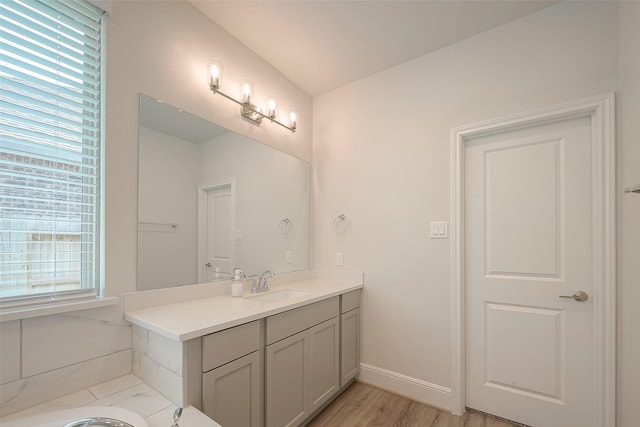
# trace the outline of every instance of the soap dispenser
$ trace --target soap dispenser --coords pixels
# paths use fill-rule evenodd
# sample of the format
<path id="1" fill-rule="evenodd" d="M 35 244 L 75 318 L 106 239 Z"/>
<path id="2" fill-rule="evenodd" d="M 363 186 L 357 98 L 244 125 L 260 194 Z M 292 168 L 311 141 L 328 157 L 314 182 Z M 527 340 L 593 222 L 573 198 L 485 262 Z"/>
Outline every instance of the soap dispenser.
<path id="1" fill-rule="evenodd" d="M 232 290 L 231 288 L 232 297 L 241 297 L 243 292 L 243 282 L 244 276 L 243 271 L 239 269 L 235 269 L 234 272 L 234 278 L 232 282 Z"/>

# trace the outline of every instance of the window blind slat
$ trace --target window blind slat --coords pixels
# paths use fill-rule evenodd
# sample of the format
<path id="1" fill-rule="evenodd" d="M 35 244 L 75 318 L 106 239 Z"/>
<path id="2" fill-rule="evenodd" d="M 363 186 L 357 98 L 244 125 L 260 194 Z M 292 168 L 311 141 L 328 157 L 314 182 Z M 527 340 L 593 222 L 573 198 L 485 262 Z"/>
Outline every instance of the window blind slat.
<path id="1" fill-rule="evenodd" d="M 4 61 L 0 60 L 0 74 L 2 78 L 1 88 L 11 85 L 21 84 L 27 92 L 31 92 L 31 96 L 38 98 L 58 98 L 61 103 L 70 107 L 74 111 L 78 110 L 82 111 L 86 105 L 86 110 L 97 114 L 99 111 L 99 94 L 96 89 L 89 87 L 83 87 L 81 92 L 78 88 L 73 88 L 66 85 L 60 85 L 59 82 L 43 81 L 38 73 L 16 68 L 10 69 L 4 67 Z M 57 84 L 54 92 L 50 90 Z"/>
<path id="2" fill-rule="evenodd" d="M 53 0 L 46 3 L 38 1 L 21 2 L 12 0 L 10 6 L 8 1 L 3 1 L 0 5 L 3 9 L 2 14 L 6 14 L 20 20 L 27 28 L 31 28 L 39 33 L 53 38 L 54 39 L 61 38 L 61 42 L 70 47 L 84 51 L 100 50 L 100 33 L 99 28 L 93 29 L 88 25 L 81 21 L 75 22 L 73 20 L 61 13 L 57 13 L 53 5 L 59 5 L 61 2 Z M 77 29 L 75 31 L 70 29 L 69 27 Z"/>
<path id="3" fill-rule="evenodd" d="M 89 8 L 83 8 L 79 10 L 78 7 L 82 3 L 71 1 L 67 1 L 68 5 L 63 2 L 57 2 L 55 9 L 58 13 L 62 14 L 62 22 L 73 28 L 77 27 L 77 24 L 80 23 L 84 26 L 82 30 L 89 34 L 99 32 L 100 28 L 99 21 L 102 11 L 94 7 L 94 12 L 92 15 Z"/>
<path id="4" fill-rule="evenodd" d="M 87 133 L 82 127 L 73 129 L 66 120 L 61 120 L 53 123 L 49 117 L 28 116 L 17 111 L 1 110 L 1 108 L 0 123 L 7 135 L 16 134 L 30 135 L 36 139 L 61 144 L 68 146 L 70 151 L 78 151 L 75 149 L 87 148 L 92 146 L 82 142 L 95 139 L 92 135 Z M 76 127 L 74 122 L 72 127 Z"/>
<path id="5" fill-rule="evenodd" d="M 35 111 L 45 119 L 50 121 L 55 120 L 75 124 L 87 129 L 87 131 L 95 132 L 95 125 L 99 123 L 99 118 L 86 119 L 79 123 L 76 115 L 71 111 L 65 109 L 60 106 L 41 101 L 37 99 L 27 97 L 17 93 L 12 93 L 13 96 L 10 98 L 0 95 L 0 111 L 12 109 L 16 109 L 20 111 L 32 113 Z"/>
<path id="6" fill-rule="evenodd" d="M 69 57 L 61 54 L 56 50 L 56 46 L 52 46 L 47 49 L 33 43 L 29 40 L 12 38 L 6 31 L 0 31 L 0 41 L 0 48 L 4 50 L 7 54 L 11 54 L 15 57 L 24 58 L 25 61 L 34 62 L 43 61 L 43 64 L 49 64 L 49 68 L 62 68 L 65 73 L 76 79 L 90 78 L 95 80 L 99 75 L 99 70 L 91 67 L 85 62 L 76 57 Z"/>
<path id="7" fill-rule="evenodd" d="M 12 187 L 18 184 L 11 184 L 12 180 L 26 184 L 28 182 L 31 187 L 47 189 L 57 185 L 65 184 L 69 187 L 80 187 L 85 191 L 91 191 L 92 194 L 95 193 L 96 185 L 89 182 L 83 182 L 80 184 L 70 183 L 61 177 L 57 179 L 50 179 L 43 176 L 16 170 L 11 171 L 11 174 L 4 174 L 0 168 L 0 180 L 4 180 L 5 184 L 2 186 Z M 80 175 L 74 175 L 76 176 L 80 179 Z"/>
<path id="8" fill-rule="evenodd" d="M 8 170 L 10 166 L 24 167 L 25 163 L 21 161 L 11 160 L 6 155 L 14 155 L 23 157 L 27 156 L 33 161 L 37 161 L 57 163 L 63 164 L 67 166 L 81 168 L 81 170 L 74 169 L 71 174 L 85 179 L 92 178 L 96 178 L 98 166 L 95 158 L 89 157 L 82 158 L 86 163 L 75 162 L 70 160 L 61 161 L 59 157 L 36 154 L 28 156 L 29 152 L 16 149 L 6 148 L 0 148 L 1 152 L 4 156 L 0 158 L 0 168 L 4 170 Z M 38 176 L 46 174 L 57 173 L 70 173 L 69 171 L 62 170 L 54 165 L 50 166 L 40 166 L 33 174 Z M 88 160 L 93 160 L 93 163 L 89 163 Z"/>
<path id="9" fill-rule="evenodd" d="M 17 15 L 14 15 L 9 12 L 0 17 L 2 28 L 6 41 L 19 41 L 31 45 L 35 44 L 51 52 L 56 56 L 65 57 L 74 61 L 79 65 L 92 67 L 96 69 L 100 67 L 100 49 L 90 49 L 87 41 L 91 42 L 90 38 L 75 38 L 70 42 L 61 37 L 62 33 L 58 30 L 39 26 L 28 21 Z"/>
<path id="10" fill-rule="evenodd" d="M 43 191 L 39 192 L 31 191 L 30 194 L 3 194 L 3 203 L 11 207 L 11 201 L 18 201 L 26 205 L 30 203 L 39 204 L 39 207 L 46 207 L 63 206 L 67 209 L 60 212 L 77 212 L 72 209 L 83 207 L 93 207 L 94 203 L 89 203 L 73 200 L 57 199 L 58 193 L 50 193 Z M 46 209 L 50 212 L 55 210 L 55 208 L 51 209 L 52 210 Z M 82 210 L 78 210 L 77 213 L 82 213 Z M 18 208 L 21 205 L 14 205 Z"/>
<path id="11" fill-rule="evenodd" d="M 2 21 L 3 31 L 6 35 L 7 39 L 13 38 L 22 37 L 22 40 L 27 40 L 31 43 L 42 45 L 50 48 L 52 44 L 52 40 L 33 30 L 33 28 L 29 28 L 30 32 L 28 34 L 24 34 L 24 23 L 21 25 L 19 17 L 14 20 L 11 16 L 3 15 L 0 18 Z M 94 52 L 95 56 L 85 52 L 81 52 L 80 55 L 86 65 L 94 69 L 99 68 L 100 67 L 99 56 L 99 51 Z M 58 43 L 55 46 L 58 50 L 60 54 L 69 58 L 75 58 L 79 56 L 79 51 L 72 49 Z"/>
<path id="12" fill-rule="evenodd" d="M 34 235 L 41 235 L 47 233 L 50 235 L 70 235 L 74 236 L 79 235 L 79 231 L 73 230 L 48 230 L 42 229 L 26 230 L 5 230 L 1 230 L 8 235 L 9 232 L 15 232 L 19 231 L 23 234 L 28 233 Z M 18 235 L 15 241 L 10 242 L 12 246 L 16 246 L 24 244 L 28 242 L 28 239 L 23 236 L 21 239 Z M 14 258 L 19 256 L 14 252 L 10 252 L 5 248 L 0 248 L 0 253 L 9 253 L 13 254 Z M 82 251 L 83 252 L 90 253 L 94 245 L 90 245 Z M 95 234 L 92 230 L 89 233 Z"/>
<path id="13" fill-rule="evenodd" d="M 69 121 L 62 119 L 58 121 L 53 121 L 45 115 L 41 117 L 35 116 L 27 116 L 19 111 L 3 110 L 0 109 L 0 121 L 4 129 L 7 134 L 18 133 L 27 131 L 34 135 L 40 135 L 39 139 L 44 139 L 57 141 L 68 146 L 71 151 L 75 151 L 82 147 L 87 147 L 86 141 L 96 139 L 81 127 L 77 127 L 75 123 L 69 124 Z"/>
<path id="14" fill-rule="evenodd" d="M 9 72 L 12 70 L 19 73 L 31 75 L 40 80 L 52 84 L 58 84 L 62 87 L 70 88 L 69 92 L 76 90 L 82 93 L 86 92 L 92 95 L 97 95 L 98 91 L 82 85 L 76 80 L 65 74 L 60 73 L 50 67 L 51 64 L 43 63 L 39 66 L 23 57 L 10 57 L 8 52 L 5 48 L 0 48 L 0 54 L 5 58 L 10 58 L 11 63 L 3 63 L 3 68 L 6 67 L 5 71 Z"/>
<path id="15" fill-rule="evenodd" d="M 79 122 L 75 118 L 62 116 L 53 110 L 47 110 L 39 109 L 33 106 L 2 103 L 0 106 L 0 117 L 5 116 L 9 120 L 16 121 L 27 120 L 38 123 L 42 122 L 52 126 L 60 127 L 66 130 L 81 135 L 83 138 L 88 135 L 96 130 L 89 123 Z M 91 123 L 96 124 L 95 120 Z"/>
<path id="16" fill-rule="evenodd" d="M 52 86 L 45 87 L 33 74 L 27 74 L 10 69 L 11 73 L 4 74 L 0 82 L 0 88 L 4 93 L 13 94 L 21 99 L 33 99 L 51 105 L 58 106 L 62 111 L 66 111 L 70 114 L 76 115 L 82 111 L 86 117 L 91 113 L 94 117 L 98 117 L 100 101 L 99 97 L 88 92 L 78 93 L 78 90 L 73 91 L 63 87 L 57 88 L 52 92 Z M 0 68 L 2 72 L 7 71 Z"/>
<path id="17" fill-rule="evenodd" d="M 87 165 L 73 160 L 82 158 L 84 161 L 94 159 L 96 157 L 89 151 L 96 148 L 90 145 L 73 144 L 68 141 L 57 139 L 53 137 L 48 138 L 44 135 L 18 128 L 15 132 L 11 132 L 11 127 L 3 125 L 4 128 L 0 133 L 7 149 L 14 147 L 18 152 L 21 148 L 23 153 L 29 153 L 23 147 L 33 144 L 38 145 L 39 153 L 34 153 L 34 156 L 46 159 L 48 154 L 57 158 L 66 158 L 65 160 L 74 164 Z"/>

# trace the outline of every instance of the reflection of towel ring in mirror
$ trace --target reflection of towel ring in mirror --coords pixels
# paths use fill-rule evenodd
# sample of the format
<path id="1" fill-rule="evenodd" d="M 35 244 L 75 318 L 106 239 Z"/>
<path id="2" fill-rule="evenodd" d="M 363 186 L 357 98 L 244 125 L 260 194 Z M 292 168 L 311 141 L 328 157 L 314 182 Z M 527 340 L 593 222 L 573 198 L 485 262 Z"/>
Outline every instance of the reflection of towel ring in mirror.
<path id="1" fill-rule="evenodd" d="M 285 218 L 280 221 L 279 225 L 279 229 L 281 233 L 281 234 L 285 235 L 289 234 L 292 228 L 292 224 L 289 218 Z"/>
<path id="2" fill-rule="evenodd" d="M 341 214 L 334 218 L 333 223 L 333 229 L 335 233 L 341 234 L 346 232 L 349 228 L 349 222 L 348 222 L 345 214 Z"/>

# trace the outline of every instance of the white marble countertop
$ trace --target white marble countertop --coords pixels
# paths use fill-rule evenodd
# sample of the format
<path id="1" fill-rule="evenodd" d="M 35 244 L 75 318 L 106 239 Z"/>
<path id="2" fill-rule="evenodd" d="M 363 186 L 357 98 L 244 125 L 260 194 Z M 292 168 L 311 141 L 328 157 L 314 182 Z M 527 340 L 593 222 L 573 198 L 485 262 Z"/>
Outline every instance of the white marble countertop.
<path id="1" fill-rule="evenodd" d="M 279 313 L 358 289 L 363 288 L 363 274 L 350 272 L 343 274 L 335 272 L 315 272 L 308 277 L 299 277 L 295 280 L 271 284 L 271 294 L 283 289 L 293 289 L 305 291 L 306 295 L 275 302 L 262 301 L 258 298 L 252 298 L 252 294 L 245 292 L 243 296 L 234 298 L 228 293 L 222 295 L 196 299 L 170 304 L 130 311 L 125 309 L 125 320 L 175 341 L 185 341 Z"/>

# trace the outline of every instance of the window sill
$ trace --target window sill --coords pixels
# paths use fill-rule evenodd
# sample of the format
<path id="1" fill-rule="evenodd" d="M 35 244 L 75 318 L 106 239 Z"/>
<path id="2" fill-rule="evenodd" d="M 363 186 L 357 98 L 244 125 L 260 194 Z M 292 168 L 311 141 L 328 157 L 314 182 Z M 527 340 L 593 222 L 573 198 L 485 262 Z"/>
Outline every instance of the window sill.
<path id="1" fill-rule="evenodd" d="M 120 297 L 104 297 L 102 298 L 95 298 L 64 302 L 59 302 L 34 306 L 23 307 L 0 310 L 0 322 L 24 319 L 62 313 L 82 310 L 106 306 L 116 305 L 120 303 Z"/>

